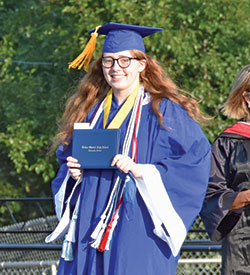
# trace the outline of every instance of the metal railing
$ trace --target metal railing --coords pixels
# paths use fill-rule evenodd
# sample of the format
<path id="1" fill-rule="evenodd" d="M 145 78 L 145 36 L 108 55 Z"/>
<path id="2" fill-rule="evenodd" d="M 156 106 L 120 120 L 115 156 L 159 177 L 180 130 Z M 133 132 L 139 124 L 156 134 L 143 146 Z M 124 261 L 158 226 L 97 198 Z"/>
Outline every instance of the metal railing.
<path id="1" fill-rule="evenodd" d="M 45 218 L 45 220 L 48 215 L 45 211 L 43 205 L 42 207 L 42 202 L 50 202 L 52 206 L 53 204 L 53 198 L 51 197 L 28 197 L 24 198 L 0 198 L 0 207 L 1 207 L 5 206 L 13 223 L 13 224 L 17 224 L 18 222 L 16 218 L 13 210 L 11 209 L 10 202 L 35 204 L 37 208 L 38 212 L 37 213 L 37 217 L 41 217 L 41 216 Z M 48 227 L 50 227 L 50 224 L 47 222 Z M 51 230 L 54 228 L 50 228 Z M 34 209 L 31 210 L 34 211 Z"/>
<path id="2" fill-rule="evenodd" d="M 52 198 L 8 198 L 6 199 L 0 199 L 0 206 L 5 207 L 10 215 L 12 223 L 11 225 L 0 228 L 0 274 L 55 274 L 59 259 L 62 245 L 62 241 L 52 244 L 45 244 L 44 240 L 47 235 L 50 234 L 57 224 L 57 220 L 55 216 L 51 216 L 45 211 L 44 202 L 48 209 L 48 203 L 52 203 L 50 213 L 54 211 Z M 221 260 L 221 244 L 210 242 L 200 218 L 197 219 L 188 234 L 181 250 L 181 255 L 178 266 L 177 274 L 180 275 L 220 274 Z M 22 203 L 35 205 L 37 212 L 33 220 L 18 221 L 15 212 L 11 207 L 13 202 L 23 204 Z M 39 270 L 39 273 L 31 273 L 35 270 Z M 34 207 L 30 208 L 34 211 Z"/>
<path id="3" fill-rule="evenodd" d="M 60 251 L 63 245 L 59 244 L 0 244 L 0 250 L 8 251 L 15 250 L 13 251 L 22 250 L 22 251 L 29 250 L 35 250 L 46 251 L 53 250 Z M 182 252 L 195 252 L 199 251 L 206 252 L 216 252 L 221 251 L 221 245 L 219 244 L 207 241 L 194 241 L 190 240 L 192 241 L 185 241 L 181 249 Z"/>

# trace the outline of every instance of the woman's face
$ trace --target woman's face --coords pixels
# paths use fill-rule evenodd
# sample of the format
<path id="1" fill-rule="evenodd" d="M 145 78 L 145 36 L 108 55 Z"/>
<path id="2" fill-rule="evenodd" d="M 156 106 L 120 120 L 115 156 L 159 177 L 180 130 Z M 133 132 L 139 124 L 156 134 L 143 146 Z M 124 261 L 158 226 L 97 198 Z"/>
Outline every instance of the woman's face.
<path id="1" fill-rule="evenodd" d="M 115 92 L 124 93 L 130 93 L 132 89 L 136 86 L 139 81 L 139 77 L 140 73 L 145 69 L 146 65 L 146 60 L 142 60 L 132 59 L 128 60 L 127 57 L 132 58 L 130 51 L 123 51 L 115 53 L 103 53 L 103 72 L 105 79 L 109 85 L 113 88 L 114 94 Z M 128 67 L 124 68 L 123 67 L 129 64 L 131 64 Z M 120 58 L 119 60 L 111 60 L 113 59 L 117 59 Z M 111 68 L 107 68 L 107 66 L 110 67 Z M 119 66 L 118 61 L 120 64 Z"/>
<path id="2" fill-rule="evenodd" d="M 248 91 L 243 91 L 242 95 L 244 99 L 248 105 L 249 107 L 250 105 L 250 92 Z"/>

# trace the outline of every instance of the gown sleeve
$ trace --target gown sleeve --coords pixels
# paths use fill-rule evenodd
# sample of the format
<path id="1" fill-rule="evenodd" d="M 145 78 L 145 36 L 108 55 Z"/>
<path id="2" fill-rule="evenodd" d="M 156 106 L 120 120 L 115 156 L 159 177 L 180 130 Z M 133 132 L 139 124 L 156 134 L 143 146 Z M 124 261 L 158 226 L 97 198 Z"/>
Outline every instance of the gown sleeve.
<path id="1" fill-rule="evenodd" d="M 189 117 L 185 110 L 178 105 L 169 101 L 163 102 L 161 111 L 164 117 L 164 126 L 157 129 L 151 129 L 153 145 L 151 164 L 141 164 L 142 178 L 137 178 L 137 187 L 147 207 L 154 224 L 154 233 L 168 244 L 174 256 L 178 255 L 180 249 L 188 231 L 201 208 L 207 187 L 211 160 L 210 145 L 199 125 Z"/>
<path id="2" fill-rule="evenodd" d="M 234 145 L 231 139 L 223 137 L 218 137 L 213 144 L 212 149 L 212 158 L 210 176 L 207 192 L 201 213 L 200 214 L 205 226 L 208 233 L 212 241 L 219 241 L 223 239 L 232 229 L 238 221 L 241 215 L 242 209 L 236 210 L 230 210 L 231 207 L 239 191 L 233 189 L 230 185 L 230 165 L 232 161 L 232 157 L 234 149 Z"/>
<path id="3" fill-rule="evenodd" d="M 46 237 L 45 242 L 48 243 L 55 241 L 62 238 L 69 230 L 71 222 L 72 214 L 78 200 L 80 189 L 81 183 L 80 179 L 76 182 L 70 175 L 68 170 L 66 158 L 71 155 L 71 144 L 67 146 L 61 144 L 58 148 L 57 152 L 57 156 L 59 163 L 60 167 L 56 177 L 52 182 L 52 190 L 55 208 L 56 215 L 59 221 L 56 227 L 52 233 Z"/>
<path id="4" fill-rule="evenodd" d="M 76 188 L 76 181 L 70 176 L 67 165 L 67 160 L 66 160 L 68 156 L 72 156 L 72 142 L 67 146 L 64 143 L 60 144 L 57 150 L 57 157 L 60 167 L 58 172 L 56 176 L 52 182 L 52 194 L 53 194 L 55 210 L 58 220 L 60 220 L 62 216 L 65 209 L 67 200 L 69 197 L 71 198 L 70 203 L 71 209 L 75 206 L 77 198 L 80 188 L 80 183 Z M 86 118 L 86 122 L 89 122 L 100 103 L 97 103 L 89 113 Z"/>
<path id="5" fill-rule="evenodd" d="M 65 209 L 66 202 L 72 191 L 76 182 L 70 175 L 68 171 L 67 163 L 66 158 L 71 155 L 72 150 L 71 146 L 71 142 L 70 145 L 66 146 L 62 144 L 58 146 L 57 152 L 57 156 L 59 163 L 60 167 L 58 171 L 57 176 L 53 179 L 52 184 L 52 192 L 53 196 L 56 215 L 58 219 L 59 220 L 60 220 L 62 216 Z M 75 203 L 74 202 L 73 198 L 71 203 Z"/>

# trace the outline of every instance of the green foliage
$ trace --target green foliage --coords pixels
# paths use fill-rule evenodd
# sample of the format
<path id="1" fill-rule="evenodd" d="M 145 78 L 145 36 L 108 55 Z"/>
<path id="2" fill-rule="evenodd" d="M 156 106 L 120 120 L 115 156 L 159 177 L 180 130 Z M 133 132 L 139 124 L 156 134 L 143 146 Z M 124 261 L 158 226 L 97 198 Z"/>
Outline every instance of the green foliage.
<path id="1" fill-rule="evenodd" d="M 176 15 L 171 17 L 172 25 L 170 47 L 169 53 L 166 55 L 174 57 L 169 59 L 171 70 L 177 72 L 176 77 L 177 81 L 185 88 L 193 92 L 195 96 L 202 100 L 201 107 L 205 112 L 217 118 L 211 122 L 210 127 L 204 129 L 208 137 L 212 141 L 226 126 L 233 123 L 221 115 L 221 108 L 228 96 L 232 82 L 235 77 L 237 72 L 245 65 L 249 63 L 250 55 L 249 51 L 250 25 L 249 17 L 250 5 L 249 1 L 238 1 L 222 0 L 204 1 L 179 1 L 174 2 L 171 6 L 171 11 Z"/>
<path id="2" fill-rule="evenodd" d="M 211 142 L 226 127 L 233 123 L 221 114 L 221 108 L 229 93 L 232 82 L 236 74 L 250 59 L 249 47 L 250 29 L 250 4 L 249 0 L 124 0 L 39 0 L 0 0 L 0 145 L 0 197 L 45 196 L 50 195 L 50 181 L 54 176 L 58 167 L 55 155 L 47 155 L 51 140 L 56 132 L 56 122 L 61 115 L 65 101 L 72 89 L 84 73 L 67 69 L 67 64 L 76 57 L 89 39 L 88 30 L 110 21 L 159 27 L 163 27 L 164 31 L 144 39 L 148 54 L 153 56 L 166 67 L 168 74 L 184 89 L 190 91 L 200 102 L 201 109 L 214 118 L 204 130 Z M 94 58 L 100 55 L 104 37 L 99 36 Z"/>

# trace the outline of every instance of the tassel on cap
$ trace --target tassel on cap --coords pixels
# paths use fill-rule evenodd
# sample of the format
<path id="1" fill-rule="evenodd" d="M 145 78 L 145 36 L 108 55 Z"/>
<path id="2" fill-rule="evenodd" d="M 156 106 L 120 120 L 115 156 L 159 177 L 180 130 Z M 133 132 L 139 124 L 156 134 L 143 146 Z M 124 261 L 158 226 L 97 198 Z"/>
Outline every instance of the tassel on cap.
<path id="1" fill-rule="evenodd" d="M 79 71 L 83 66 L 84 68 L 84 70 L 87 71 L 89 64 L 94 52 L 96 44 L 96 39 L 98 35 L 97 30 L 102 26 L 98 26 L 95 28 L 95 32 L 91 33 L 91 37 L 86 46 L 82 52 L 75 60 L 70 63 L 68 67 L 70 68 L 74 68 L 74 70 L 77 66 Z"/>

